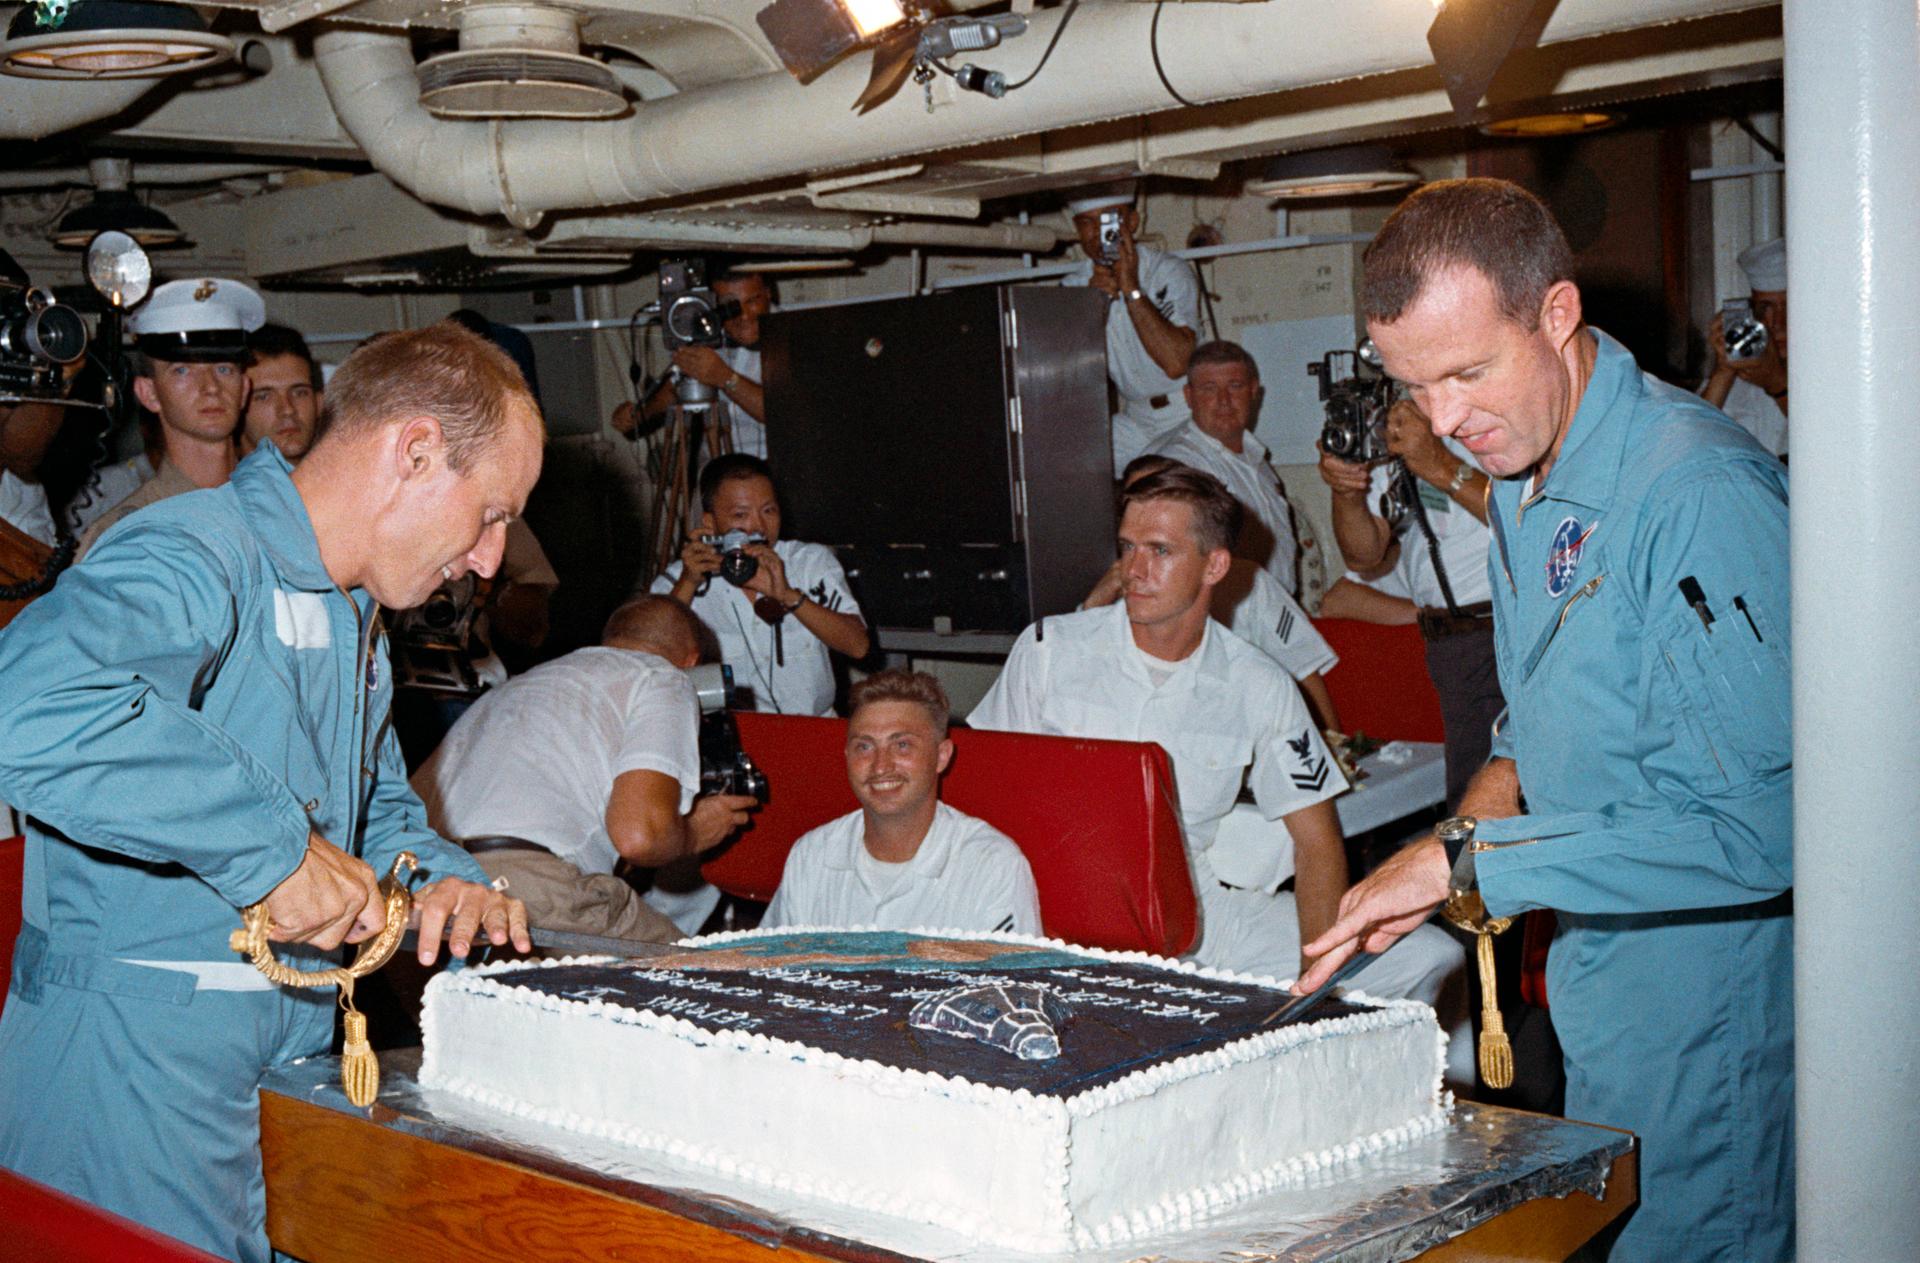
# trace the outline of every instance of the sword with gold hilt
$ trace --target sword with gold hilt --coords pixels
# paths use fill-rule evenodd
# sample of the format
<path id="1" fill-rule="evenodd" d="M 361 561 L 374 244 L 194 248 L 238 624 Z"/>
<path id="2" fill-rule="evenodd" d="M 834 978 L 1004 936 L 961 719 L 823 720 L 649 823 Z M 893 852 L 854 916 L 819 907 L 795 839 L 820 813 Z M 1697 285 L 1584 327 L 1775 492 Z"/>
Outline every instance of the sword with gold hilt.
<path id="1" fill-rule="evenodd" d="M 1477 1052 L 1480 1077 L 1490 1088 L 1503 1089 L 1513 1085 L 1514 1064 L 1511 1044 L 1498 1006 L 1493 937 L 1511 927 L 1512 917 L 1489 917 L 1476 880 L 1474 835 L 1479 821 L 1470 816 L 1454 816 L 1440 823 L 1435 831 L 1453 864 L 1448 896 L 1441 912 L 1451 923 L 1475 936 L 1482 997 L 1482 1028 Z"/>
<path id="2" fill-rule="evenodd" d="M 269 936 L 273 925 L 263 902 L 254 904 L 242 910 L 243 926 L 230 935 L 230 948 L 247 956 L 253 965 L 274 984 L 290 987 L 338 986 L 345 1016 L 341 1083 L 350 1102 L 359 1108 L 371 1105 L 377 1096 L 379 1081 L 378 1060 L 367 1038 L 366 1018 L 354 1007 L 354 982 L 386 965 L 399 948 L 412 911 L 412 899 L 405 878 L 416 870 L 417 860 L 413 852 L 403 851 L 397 856 L 388 875 L 378 883 L 386 916 L 380 933 L 360 944 L 348 965 L 306 972 L 277 960 Z"/>

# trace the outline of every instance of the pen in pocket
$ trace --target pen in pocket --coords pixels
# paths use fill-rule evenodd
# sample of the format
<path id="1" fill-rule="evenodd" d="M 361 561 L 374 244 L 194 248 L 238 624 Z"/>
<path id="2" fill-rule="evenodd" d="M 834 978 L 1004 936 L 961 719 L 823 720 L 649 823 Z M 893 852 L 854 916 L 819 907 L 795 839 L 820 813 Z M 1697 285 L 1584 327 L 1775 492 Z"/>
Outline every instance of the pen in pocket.
<path id="1" fill-rule="evenodd" d="M 1748 623 L 1756 642 L 1764 643 L 1764 638 L 1759 631 L 1747 606 L 1743 597 L 1737 595 L 1734 599 L 1734 606 L 1745 618 Z"/>
<path id="2" fill-rule="evenodd" d="M 1698 580 L 1691 575 L 1678 580 L 1678 589 L 1683 598 L 1700 619 L 1703 627 L 1710 636 L 1715 618 L 1708 605 Z"/>

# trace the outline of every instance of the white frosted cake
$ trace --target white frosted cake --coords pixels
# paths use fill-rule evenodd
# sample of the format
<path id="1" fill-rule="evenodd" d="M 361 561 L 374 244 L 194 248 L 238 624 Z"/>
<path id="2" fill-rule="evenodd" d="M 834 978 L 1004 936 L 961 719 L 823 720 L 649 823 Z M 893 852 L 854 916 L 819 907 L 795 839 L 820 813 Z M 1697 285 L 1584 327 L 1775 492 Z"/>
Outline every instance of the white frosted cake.
<path id="1" fill-rule="evenodd" d="M 512 963 L 438 975 L 427 990 L 421 1083 L 515 1114 L 665 1154 L 674 1161 L 817 1199 L 939 1225 L 977 1240 L 1032 1252 L 1086 1248 L 1187 1224 L 1222 1206 L 1441 1127 L 1450 1103 L 1440 1086 L 1444 1041 L 1429 1007 L 1348 994 L 1296 1025 L 1263 1024 L 1288 997 L 1277 983 L 1136 954 L 1105 953 L 1022 936 L 799 930 L 713 936 L 668 957 Z"/>

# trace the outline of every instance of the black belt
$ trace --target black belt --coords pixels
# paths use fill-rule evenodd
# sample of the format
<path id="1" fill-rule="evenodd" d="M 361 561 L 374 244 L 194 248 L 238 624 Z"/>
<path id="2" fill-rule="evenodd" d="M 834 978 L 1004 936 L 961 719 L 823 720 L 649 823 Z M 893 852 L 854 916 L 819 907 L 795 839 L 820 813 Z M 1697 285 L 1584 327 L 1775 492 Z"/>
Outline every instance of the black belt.
<path id="1" fill-rule="evenodd" d="M 1421 607 L 1417 612 L 1417 623 L 1424 639 L 1431 641 L 1484 630 L 1493 618 L 1491 601 L 1460 607 L 1458 615 L 1444 608 Z"/>
<path id="2" fill-rule="evenodd" d="M 458 839 L 459 844 L 472 855 L 501 851 L 525 851 L 552 854 L 549 848 L 522 838 L 507 836 L 492 835 Z"/>

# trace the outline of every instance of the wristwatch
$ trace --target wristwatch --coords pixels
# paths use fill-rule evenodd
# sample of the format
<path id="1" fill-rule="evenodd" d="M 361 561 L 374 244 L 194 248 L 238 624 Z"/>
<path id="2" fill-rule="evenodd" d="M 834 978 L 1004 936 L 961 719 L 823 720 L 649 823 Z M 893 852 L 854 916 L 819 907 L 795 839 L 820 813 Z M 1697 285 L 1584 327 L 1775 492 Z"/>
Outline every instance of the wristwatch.
<path id="1" fill-rule="evenodd" d="M 739 373 L 735 370 L 729 377 L 719 388 L 723 392 L 730 394 L 734 389 L 740 385 L 742 379 Z"/>
<path id="2" fill-rule="evenodd" d="M 1449 495 L 1457 495 L 1471 477 L 1472 467 L 1467 461 L 1460 461 L 1447 489 Z"/>
<path id="3" fill-rule="evenodd" d="M 1448 818 L 1437 826 L 1435 832 L 1441 842 L 1451 869 L 1449 887 L 1452 892 L 1463 892 L 1477 889 L 1477 877 L 1474 864 L 1472 843 L 1478 823 L 1477 817 L 1461 815 Z"/>
<path id="4" fill-rule="evenodd" d="M 1144 295 L 1142 290 L 1136 287 L 1127 291 L 1124 296 L 1127 302 L 1137 301 L 1143 299 Z"/>
<path id="5" fill-rule="evenodd" d="M 799 608 L 805 604 L 808 599 L 804 591 L 796 590 L 796 599 L 792 604 L 783 606 L 787 613 L 791 614 L 796 613 Z"/>
<path id="6" fill-rule="evenodd" d="M 1473 816 L 1456 816 L 1441 822 L 1435 830 L 1452 865 L 1449 881 L 1449 892 L 1442 909 L 1443 915 L 1451 922 L 1462 929 L 1475 934 L 1499 934 L 1511 925 L 1511 918 L 1492 918 L 1488 914 L 1483 897 L 1477 887 L 1474 836 L 1478 822 Z"/>

